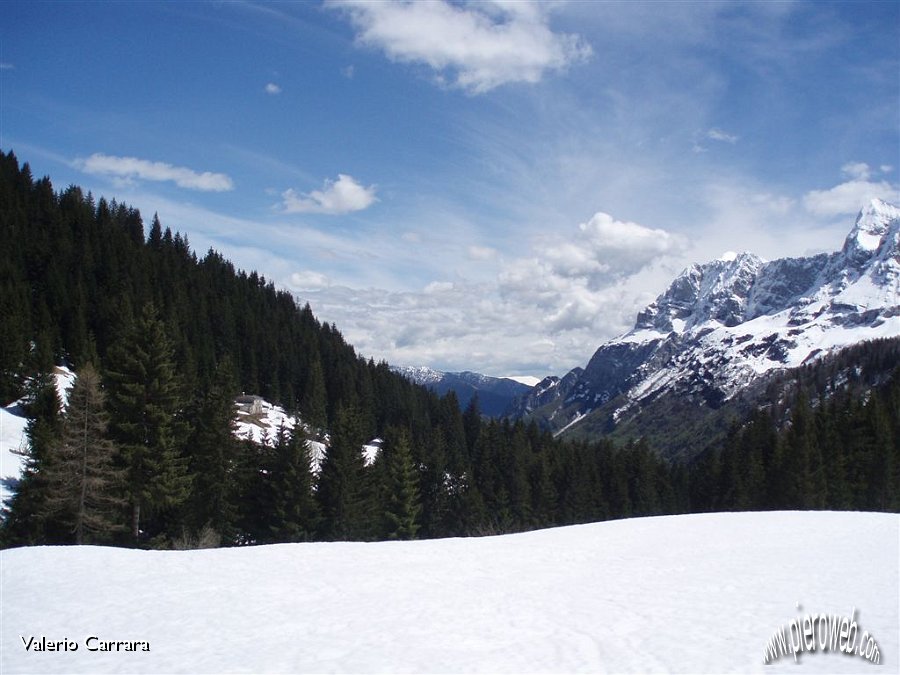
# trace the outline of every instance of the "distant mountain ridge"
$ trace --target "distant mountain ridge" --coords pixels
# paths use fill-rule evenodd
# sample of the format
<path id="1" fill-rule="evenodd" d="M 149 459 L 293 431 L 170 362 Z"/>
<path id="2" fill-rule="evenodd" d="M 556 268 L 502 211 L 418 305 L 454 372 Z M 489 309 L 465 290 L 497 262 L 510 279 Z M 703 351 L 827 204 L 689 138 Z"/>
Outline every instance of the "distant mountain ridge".
<path id="1" fill-rule="evenodd" d="M 533 418 L 559 435 L 585 425 L 610 432 L 628 416 L 638 414 L 651 401 L 666 394 L 687 395 L 714 410 L 761 375 L 807 363 L 833 351 L 868 340 L 900 336 L 900 208 L 876 199 L 860 212 L 840 251 L 803 258 L 786 258 L 767 262 L 752 253 L 734 255 L 685 269 L 657 299 L 638 314 L 634 329 L 602 345 L 584 368 L 575 368 L 562 378 L 548 377 L 512 405 L 509 413 L 512 418 Z"/>
<path id="2" fill-rule="evenodd" d="M 452 391 L 456 394 L 461 407 L 465 408 L 477 393 L 480 412 L 489 417 L 499 417 L 505 414 L 512 402 L 532 389 L 527 385 L 509 378 L 498 378 L 468 371 L 458 372 L 444 372 L 425 367 L 392 367 L 393 371 L 403 376 L 412 382 L 426 387 L 442 396 Z"/>

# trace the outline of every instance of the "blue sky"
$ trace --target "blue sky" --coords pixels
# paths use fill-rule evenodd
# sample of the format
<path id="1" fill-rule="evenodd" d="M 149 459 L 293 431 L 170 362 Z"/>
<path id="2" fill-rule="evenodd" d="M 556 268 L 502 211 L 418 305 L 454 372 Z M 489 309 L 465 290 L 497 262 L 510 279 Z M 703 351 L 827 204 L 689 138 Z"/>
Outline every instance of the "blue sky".
<path id="1" fill-rule="evenodd" d="M 600 343 L 630 328 L 636 315 L 685 265 L 718 257 L 725 250 L 749 250 L 770 258 L 838 249 L 860 206 L 874 196 L 900 202 L 900 3 L 684 2 L 334 2 L 323 3 L 9 2 L 0 4 L 0 144 L 60 188 L 73 183 L 140 208 L 147 223 L 156 211 L 165 225 L 185 233 L 200 255 L 213 246 L 246 270 L 255 269 L 310 304 L 319 319 L 335 323 L 362 354 L 396 363 L 504 375 L 560 373 L 586 362 Z"/>

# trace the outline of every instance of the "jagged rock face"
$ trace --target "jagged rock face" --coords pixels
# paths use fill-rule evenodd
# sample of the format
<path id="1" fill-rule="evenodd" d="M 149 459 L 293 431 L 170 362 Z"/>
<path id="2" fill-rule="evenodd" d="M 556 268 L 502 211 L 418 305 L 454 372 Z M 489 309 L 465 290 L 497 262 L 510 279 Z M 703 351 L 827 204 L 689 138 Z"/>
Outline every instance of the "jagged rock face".
<path id="1" fill-rule="evenodd" d="M 643 402 L 665 392 L 684 392 L 714 407 L 766 372 L 802 364 L 837 349 L 866 340 L 900 335 L 900 208 L 875 199 L 858 217 L 839 252 L 765 262 L 750 252 L 687 268 L 652 304 L 639 313 L 633 330 L 601 346 L 583 371 L 576 369 L 551 386 L 547 379 L 511 408 L 512 417 L 538 416 L 551 430 L 567 429 L 597 410 L 611 418 L 608 426 Z"/>

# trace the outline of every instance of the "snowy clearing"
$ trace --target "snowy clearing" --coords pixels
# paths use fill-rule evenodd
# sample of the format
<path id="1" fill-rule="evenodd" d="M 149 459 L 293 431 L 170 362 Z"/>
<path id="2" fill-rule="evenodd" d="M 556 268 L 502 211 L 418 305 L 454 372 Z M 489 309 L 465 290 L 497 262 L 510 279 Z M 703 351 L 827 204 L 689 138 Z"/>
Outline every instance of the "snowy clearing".
<path id="1" fill-rule="evenodd" d="M 900 554 L 900 515 L 826 512 L 771 512 L 690 515 L 624 520 L 488 538 L 376 543 L 318 543 L 182 552 L 154 552 L 92 547 L 50 547 L 2 551 L 1 671 L 5 673 L 46 672 L 801 672 L 789 656 L 765 667 L 763 651 L 773 632 L 797 617 L 822 612 L 851 617 L 877 641 L 882 661 L 878 668 L 856 656 L 820 652 L 801 656 L 802 672 L 898 672 L 898 558 Z M 105 641 L 149 641 L 150 652 L 92 652 L 86 646 L 91 635 Z M 31 637 L 78 643 L 77 652 L 26 651 L 24 643 Z"/>

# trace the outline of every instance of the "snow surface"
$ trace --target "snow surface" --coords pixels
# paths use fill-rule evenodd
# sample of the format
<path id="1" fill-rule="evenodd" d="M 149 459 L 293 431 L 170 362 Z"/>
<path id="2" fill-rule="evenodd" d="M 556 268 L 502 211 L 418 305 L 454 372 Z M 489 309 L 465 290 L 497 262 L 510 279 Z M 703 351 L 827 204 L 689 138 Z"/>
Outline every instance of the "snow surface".
<path id="1" fill-rule="evenodd" d="M 241 439 L 261 443 L 266 440 L 271 444 L 282 426 L 287 430 L 293 430 L 299 423 L 309 435 L 310 430 L 309 426 L 304 424 L 298 416 L 288 414 L 282 407 L 260 398 L 261 412 L 257 414 L 251 414 L 245 411 L 237 410 L 235 436 Z M 318 440 L 309 440 L 313 472 L 318 473 L 325 455 L 326 445 L 329 440 L 327 433 L 324 437 L 325 442 Z M 383 442 L 381 439 L 376 438 L 363 445 L 361 449 L 366 466 L 371 465 L 375 460 Z"/>
<path id="2" fill-rule="evenodd" d="M 392 369 L 414 383 L 422 385 L 436 384 L 442 380 L 446 374 L 445 372 L 436 370 L 426 366 L 399 366 Z"/>
<path id="3" fill-rule="evenodd" d="M 20 415 L 21 409 L 16 403 L 0 409 L 0 507 L 5 506 L 15 491 L 11 488 L 18 481 L 24 469 L 25 458 L 21 453 L 27 449 L 27 440 L 25 435 L 26 419 Z"/>
<path id="4" fill-rule="evenodd" d="M 823 512 L 768 512 L 690 515 L 623 520 L 494 537 L 407 542 L 294 544 L 204 551 L 161 552 L 89 547 L 48 547 L 0 551 L 2 603 L 0 672 L 23 672 L 613 672 L 897 672 L 900 659 L 898 616 L 898 569 L 900 517 L 890 514 Z M 808 613 L 853 614 L 861 632 L 866 631 L 877 641 L 882 660 L 877 668 L 855 656 L 820 652 L 802 655 L 799 667 L 790 656 L 764 666 L 765 646 L 775 630 Z M 150 652 L 90 653 L 83 644 L 90 635 L 107 640 L 150 641 Z M 21 636 L 76 641 L 81 647 L 75 652 L 26 652 Z"/>
<path id="5" fill-rule="evenodd" d="M 279 429 L 283 426 L 287 432 L 294 428 L 298 421 L 295 416 L 287 414 L 283 408 L 264 400 L 260 400 L 261 412 L 253 415 L 239 409 L 236 416 L 236 430 L 235 435 L 242 439 L 250 440 L 256 443 L 262 443 L 265 438 L 272 443 Z"/>

